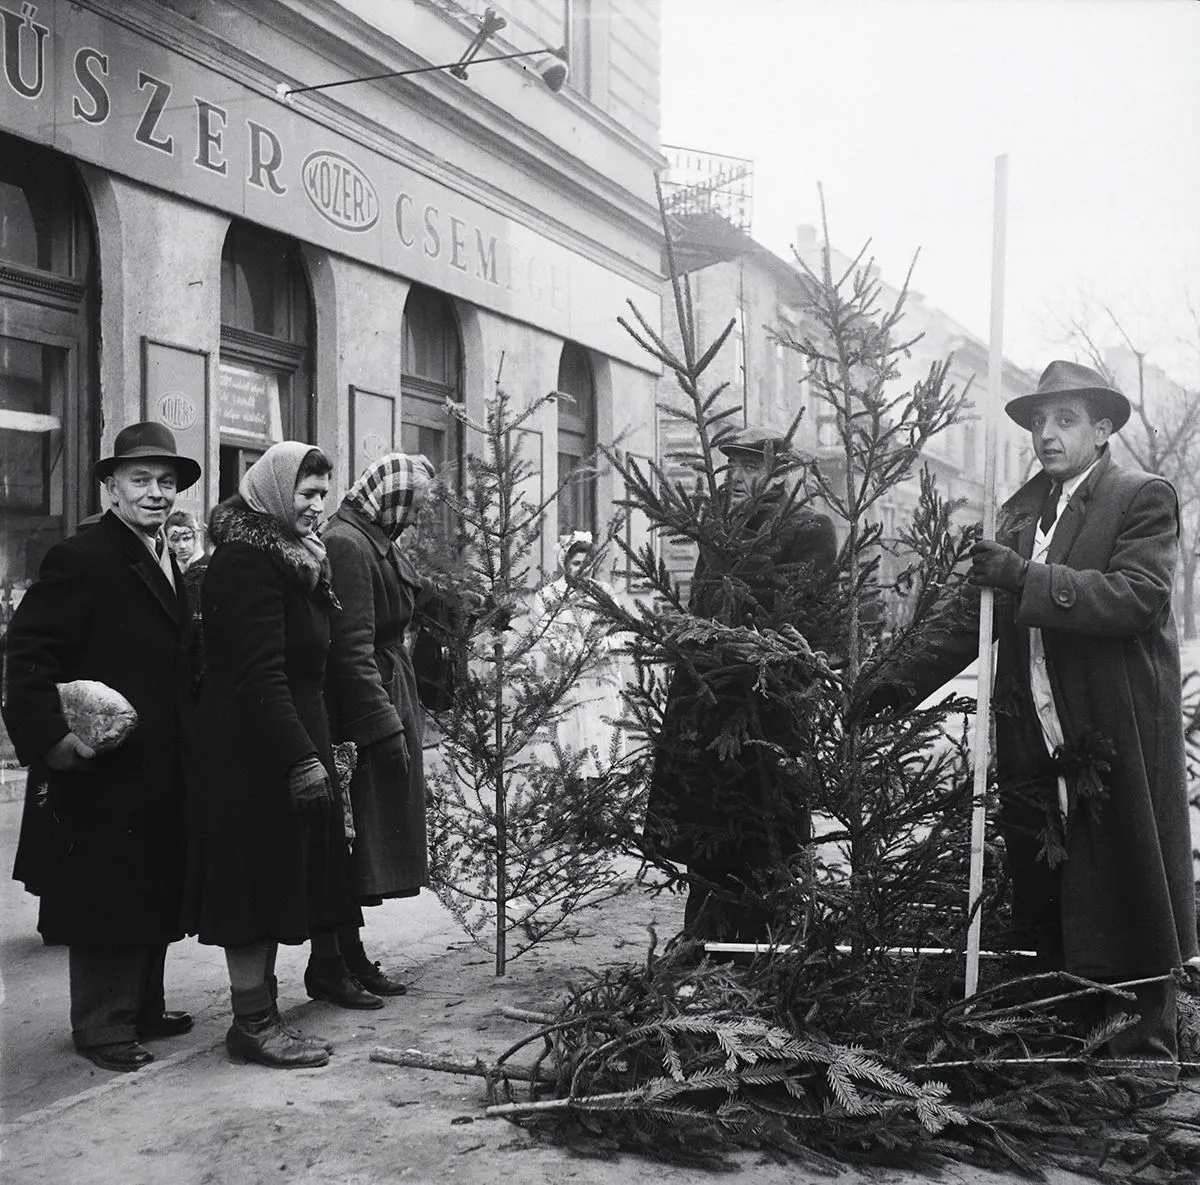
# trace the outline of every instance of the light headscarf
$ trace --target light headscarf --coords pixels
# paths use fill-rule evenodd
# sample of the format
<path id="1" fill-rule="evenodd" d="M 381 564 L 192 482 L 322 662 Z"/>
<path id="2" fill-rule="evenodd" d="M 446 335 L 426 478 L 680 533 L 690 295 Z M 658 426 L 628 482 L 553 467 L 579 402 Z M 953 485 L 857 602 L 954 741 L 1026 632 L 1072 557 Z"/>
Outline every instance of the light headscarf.
<path id="1" fill-rule="evenodd" d="M 316 446 L 296 441 L 285 441 L 273 445 L 247 470 L 239 485 L 239 495 L 253 511 L 269 515 L 290 535 L 294 537 L 322 564 L 326 556 L 326 548 L 314 532 L 304 536 L 298 535 L 295 528 L 296 511 L 294 497 L 298 473 L 305 458 Z"/>
<path id="2" fill-rule="evenodd" d="M 367 467 L 347 492 L 343 501 L 381 528 L 390 539 L 396 540 L 405 529 L 416 521 L 417 513 L 426 498 L 434 476 L 434 470 L 430 461 L 422 454 L 391 453 L 379 458 Z"/>
<path id="3" fill-rule="evenodd" d="M 555 548 L 560 567 L 565 574 L 568 559 L 575 551 L 586 550 L 590 553 L 594 551 L 594 542 L 592 532 L 576 530 L 560 536 Z"/>

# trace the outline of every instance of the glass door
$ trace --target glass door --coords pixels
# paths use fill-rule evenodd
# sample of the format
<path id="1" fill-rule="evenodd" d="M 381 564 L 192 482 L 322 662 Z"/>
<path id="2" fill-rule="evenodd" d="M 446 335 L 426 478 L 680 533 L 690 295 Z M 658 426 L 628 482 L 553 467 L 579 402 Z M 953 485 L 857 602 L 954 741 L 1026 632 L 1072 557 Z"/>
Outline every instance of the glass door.
<path id="1" fill-rule="evenodd" d="M 64 535 L 64 426 L 69 350 L 59 347 L 0 334 L 0 550 L 0 587 L 11 589 L 23 589 L 35 575 L 44 552 Z"/>

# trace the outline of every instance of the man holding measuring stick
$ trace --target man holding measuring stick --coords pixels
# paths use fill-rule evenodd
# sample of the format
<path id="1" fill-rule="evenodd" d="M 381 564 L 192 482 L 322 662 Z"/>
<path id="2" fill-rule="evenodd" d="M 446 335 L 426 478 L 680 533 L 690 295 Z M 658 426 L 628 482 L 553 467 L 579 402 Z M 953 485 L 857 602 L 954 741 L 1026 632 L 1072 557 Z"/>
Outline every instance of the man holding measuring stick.
<path id="1" fill-rule="evenodd" d="M 1165 1077 L 1177 1076 L 1176 996 L 1171 970 L 1197 955 L 1196 912 L 1184 758 L 1179 648 L 1170 600 L 1180 538 L 1177 495 L 1167 480 L 1116 464 L 1107 440 L 1129 420 L 1130 403 L 1094 370 L 1072 362 L 1054 361 L 1042 373 L 1037 390 L 1007 403 L 1008 416 L 1029 431 L 1041 470 L 1003 505 L 996 540 L 981 540 L 971 549 L 971 585 L 994 589 L 998 661 L 993 701 L 1000 818 L 1013 888 L 1014 945 L 1034 948 L 1043 964 L 1101 982 L 1128 984 L 1138 1003 L 1108 998 L 1107 1015 L 1137 1011 L 1139 1022 L 1109 1039 L 1112 1055 L 1164 1063 Z M 913 701 L 926 697 L 976 657 L 976 623 L 960 614 L 953 629 L 924 646 L 889 683 L 902 683 Z"/>

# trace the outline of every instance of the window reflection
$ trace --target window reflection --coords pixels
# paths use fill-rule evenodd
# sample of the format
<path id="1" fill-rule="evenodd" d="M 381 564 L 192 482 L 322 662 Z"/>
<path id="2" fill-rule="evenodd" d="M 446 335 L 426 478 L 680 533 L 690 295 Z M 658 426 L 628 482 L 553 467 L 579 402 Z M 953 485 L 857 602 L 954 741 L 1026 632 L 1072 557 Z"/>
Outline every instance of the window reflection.
<path id="1" fill-rule="evenodd" d="M 592 458 L 596 447 L 594 382 L 590 359 L 582 347 L 570 342 L 564 344 L 560 360 L 557 384 L 558 434 L 558 474 L 560 486 L 566 483 L 559 496 L 558 507 L 559 534 L 565 534 L 575 530 L 595 530 L 595 477 L 592 471 Z"/>

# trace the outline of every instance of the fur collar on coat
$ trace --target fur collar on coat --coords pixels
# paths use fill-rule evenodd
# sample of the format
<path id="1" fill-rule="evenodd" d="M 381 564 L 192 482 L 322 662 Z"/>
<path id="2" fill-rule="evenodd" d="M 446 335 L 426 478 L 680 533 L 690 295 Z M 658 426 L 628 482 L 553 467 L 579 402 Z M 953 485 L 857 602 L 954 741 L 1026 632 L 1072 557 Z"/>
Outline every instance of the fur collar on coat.
<path id="1" fill-rule="evenodd" d="M 306 592 L 315 592 L 318 599 L 332 609 L 341 609 L 329 583 L 327 568 L 296 538 L 288 534 L 273 516 L 251 510 L 238 494 L 216 505 L 211 513 L 209 523 L 209 535 L 217 547 L 227 543 L 242 543 L 264 552 L 285 578 Z"/>

